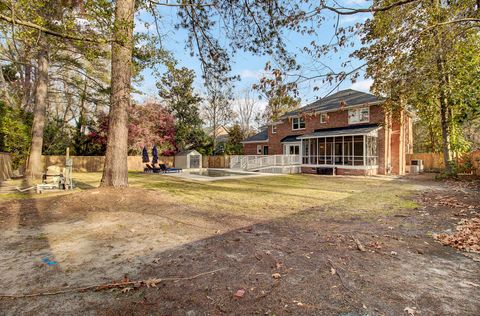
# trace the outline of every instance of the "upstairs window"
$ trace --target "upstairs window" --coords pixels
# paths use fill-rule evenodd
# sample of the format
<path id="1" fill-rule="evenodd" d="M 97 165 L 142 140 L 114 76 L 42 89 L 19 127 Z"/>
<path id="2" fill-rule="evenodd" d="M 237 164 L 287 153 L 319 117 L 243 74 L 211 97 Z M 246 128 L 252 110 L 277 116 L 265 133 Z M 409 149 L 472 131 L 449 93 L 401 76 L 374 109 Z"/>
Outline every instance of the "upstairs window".
<path id="1" fill-rule="evenodd" d="M 320 113 L 320 123 L 323 124 L 327 123 L 327 115 L 326 113 L 322 113 L 321 115 Z"/>
<path id="2" fill-rule="evenodd" d="M 351 124 L 355 124 L 369 122 L 369 107 L 363 107 L 359 108 L 353 109 L 348 110 L 348 123 Z"/>
<path id="3" fill-rule="evenodd" d="M 272 125 L 271 129 L 271 133 L 274 134 L 276 134 L 277 126 L 276 125 Z"/>
<path id="4" fill-rule="evenodd" d="M 296 117 L 292 119 L 292 130 L 306 129 L 305 128 L 305 121 L 303 117 Z"/>

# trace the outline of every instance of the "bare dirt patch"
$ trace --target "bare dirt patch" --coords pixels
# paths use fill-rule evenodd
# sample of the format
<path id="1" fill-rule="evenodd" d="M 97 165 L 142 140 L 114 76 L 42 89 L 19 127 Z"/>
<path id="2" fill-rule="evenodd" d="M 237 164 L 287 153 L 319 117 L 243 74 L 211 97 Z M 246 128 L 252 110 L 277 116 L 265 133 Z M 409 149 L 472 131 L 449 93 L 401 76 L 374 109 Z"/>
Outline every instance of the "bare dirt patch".
<path id="1" fill-rule="evenodd" d="M 299 199 L 293 201 L 295 206 L 265 212 L 268 216 L 250 209 L 242 211 L 242 198 L 248 191 L 238 183 L 220 183 L 200 189 L 192 184 L 190 188 L 208 200 L 218 195 L 219 201 L 212 202 L 216 208 L 209 211 L 207 202 L 194 195 L 190 196 L 177 182 L 149 190 L 138 188 L 123 190 L 92 189 L 63 196 L 16 199 L 0 203 L 0 227 L 3 237 L 0 243 L 1 294 L 30 293 L 106 283 L 117 280 L 147 280 L 153 278 L 186 278 L 217 269 L 221 270 L 189 280 L 159 281 L 153 289 L 141 285 L 123 293 L 121 288 L 19 299 L 0 299 L 1 314 L 49 314 L 54 313 L 127 315 L 136 314 L 190 315 L 255 314 L 400 315 L 412 310 L 419 315 L 477 315 L 480 308 L 480 264 L 474 254 L 468 258 L 464 253 L 436 242 L 431 236 L 436 233 L 448 233 L 460 219 L 474 217 L 480 202 L 479 182 L 434 182 L 430 179 L 403 179 L 392 182 L 346 183 L 336 199 L 306 208 Z M 321 200 L 331 178 L 301 177 L 287 179 L 293 188 L 289 191 L 279 183 L 254 182 L 267 199 L 276 200 L 271 191 L 274 185 L 291 194 L 290 198 L 302 195 L 302 183 L 308 183 L 307 194 L 311 195 L 315 187 Z M 422 188 L 408 198 L 418 207 L 383 209 L 389 207 L 387 193 L 396 202 L 404 186 Z M 383 192 L 379 199 L 383 205 L 377 209 L 373 201 L 361 204 L 364 197 L 373 198 L 379 190 Z M 475 206 L 460 216 L 456 202 L 463 207 Z M 226 205 L 233 202 L 237 204 L 229 210 Z M 365 251 L 360 251 L 355 239 L 361 244 Z M 334 180 L 336 185 L 349 179 Z M 55 264 L 43 263 L 44 257 Z M 235 188 L 246 191 L 233 193 Z M 447 200 L 452 204 L 440 203 Z"/>

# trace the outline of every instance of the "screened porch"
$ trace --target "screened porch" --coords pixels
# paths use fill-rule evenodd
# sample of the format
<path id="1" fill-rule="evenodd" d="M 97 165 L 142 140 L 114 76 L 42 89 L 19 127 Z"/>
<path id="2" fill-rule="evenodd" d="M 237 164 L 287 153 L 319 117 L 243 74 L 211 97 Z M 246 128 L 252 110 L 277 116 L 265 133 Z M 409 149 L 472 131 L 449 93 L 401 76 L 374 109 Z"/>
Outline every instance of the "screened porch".
<path id="1" fill-rule="evenodd" d="M 333 132 L 318 132 L 300 137 L 301 141 L 301 156 L 303 165 L 332 167 L 333 166 L 344 166 L 348 168 L 373 167 L 378 165 L 378 150 L 378 133 L 377 128 L 372 130 L 368 129 L 339 131 Z"/>

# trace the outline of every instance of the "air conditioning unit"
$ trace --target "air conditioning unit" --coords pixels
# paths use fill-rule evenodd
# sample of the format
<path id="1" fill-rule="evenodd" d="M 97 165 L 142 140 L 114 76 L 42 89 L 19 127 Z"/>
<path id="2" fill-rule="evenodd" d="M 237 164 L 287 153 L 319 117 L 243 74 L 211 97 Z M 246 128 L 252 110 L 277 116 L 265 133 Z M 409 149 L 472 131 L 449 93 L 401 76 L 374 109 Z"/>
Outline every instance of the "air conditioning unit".
<path id="1" fill-rule="evenodd" d="M 417 159 L 412 159 L 410 164 L 412 167 L 415 166 L 417 167 L 413 168 L 419 171 L 417 172 L 422 172 L 424 171 L 423 160 Z"/>

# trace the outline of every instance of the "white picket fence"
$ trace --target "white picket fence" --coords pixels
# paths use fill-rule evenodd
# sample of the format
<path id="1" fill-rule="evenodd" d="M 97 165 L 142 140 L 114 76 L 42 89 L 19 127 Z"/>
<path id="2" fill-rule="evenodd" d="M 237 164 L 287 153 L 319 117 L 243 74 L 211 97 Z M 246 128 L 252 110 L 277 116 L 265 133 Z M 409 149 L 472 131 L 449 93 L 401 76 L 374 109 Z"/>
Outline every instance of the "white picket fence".
<path id="1" fill-rule="evenodd" d="M 236 156 L 231 156 L 230 163 L 230 168 L 232 169 L 253 170 L 267 167 L 280 166 L 289 166 L 300 165 L 300 155 L 238 155 Z"/>

